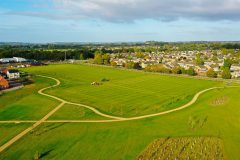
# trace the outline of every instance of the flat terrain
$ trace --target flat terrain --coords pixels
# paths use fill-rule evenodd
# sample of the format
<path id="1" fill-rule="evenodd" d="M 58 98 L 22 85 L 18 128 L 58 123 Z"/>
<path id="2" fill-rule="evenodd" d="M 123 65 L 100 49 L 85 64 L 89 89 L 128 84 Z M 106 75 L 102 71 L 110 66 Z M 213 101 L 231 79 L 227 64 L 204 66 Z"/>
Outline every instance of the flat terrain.
<path id="1" fill-rule="evenodd" d="M 51 120 L 101 120 L 105 119 L 104 120 L 108 119 L 108 118 L 100 116 L 96 114 L 88 109 L 84 108 L 80 106 L 77 106 L 66 104 L 64 106 L 48 119 Z"/>
<path id="2" fill-rule="evenodd" d="M 114 115 L 124 117 L 130 117 L 155 113 L 177 107 L 189 101 L 195 93 L 204 89 L 217 85 L 217 83 L 213 81 L 206 81 L 188 78 L 173 77 L 153 74 L 122 70 L 97 66 L 77 65 L 51 65 L 51 66 L 31 68 L 26 70 L 31 73 L 51 76 L 60 80 L 62 84 L 58 87 L 45 92 L 57 96 L 63 99 L 73 102 L 85 104 L 101 110 L 103 112 Z M 103 82 L 103 84 L 99 86 L 92 86 L 91 82 L 100 82 L 103 77 L 110 80 L 107 82 Z"/>
<path id="3" fill-rule="evenodd" d="M 49 81 L 47 82 L 46 80 L 38 78 L 35 78 L 36 83 L 26 86 L 22 89 L 12 92 L 7 93 L 0 96 L 0 121 L 9 120 L 38 120 L 41 118 L 58 104 L 59 103 L 51 99 L 46 98 L 42 96 L 37 93 L 38 90 L 49 85 L 53 84 L 55 82 Z"/>
<path id="4" fill-rule="evenodd" d="M 0 159 L 22 159 L 24 160 L 33 159 L 37 152 L 41 158 L 48 159 L 84 159 L 88 160 L 97 159 L 136 159 L 154 140 L 162 138 L 197 137 L 215 137 L 221 141 L 226 158 L 231 160 L 240 159 L 240 106 L 239 98 L 240 88 L 223 88 L 209 91 L 200 96 L 196 103 L 185 109 L 160 116 L 138 120 L 117 122 L 99 123 L 43 123 L 0 154 Z M 187 102 L 198 92 L 204 89 L 221 85 L 221 83 L 212 81 L 198 80 L 190 78 L 182 78 L 114 69 L 109 68 L 80 65 L 51 65 L 53 66 L 31 68 L 27 70 L 30 72 L 51 76 L 59 79 L 62 83 L 60 87 L 48 90 L 46 92 L 60 97 L 67 100 L 89 105 L 94 107 L 105 113 L 125 117 L 131 117 L 137 115 L 144 115 L 153 113 L 178 107 Z M 31 117 L 26 111 L 24 114 L 29 121 L 45 115 L 60 103 L 44 96 L 37 95 L 37 90 L 46 86 L 55 84 L 52 80 L 35 77 L 36 82 L 31 89 L 31 94 L 23 94 L 30 90 L 26 87 L 16 92 L 12 92 L 0 97 L 1 102 L 6 101 L 5 105 L 0 107 L 9 110 L 4 106 L 9 106 L 13 103 L 17 104 L 23 99 L 29 96 L 39 96 L 39 104 L 35 101 L 37 107 L 34 110 L 36 115 Z M 65 105 L 49 118 L 52 119 L 92 119 L 98 119 L 98 115 L 94 115 L 91 111 L 86 111 L 81 107 L 69 105 Z M 8 125 L 19 127 L 13 132 L 20 132 L 22 124 L 2 124 L 0 128 L 6 135 L 13 136 L 12 132 L 7 131 Z M 101 86 L 91 86 L 91 82 L 96 81 L 100 81 L 104 77 L 110 79 Z M 20 98 L 14 101 L 7 101 L 10 94 L 14 97 L 18 95 L 22 93 Z M 114 110 L 108 110 L 113 102 L 116 104 Z M 0 142 L 6 141 L 0 131 Z M 45 106 L 52 109 L 46 109 L 46 113 L 40 108 Z M 122 111 L 117 108 L 122 105 L 126 107 Z M 88 114 L 83 117 L 83 111 Z M 38 115 L 38 107 L 40 111 Z M 56 103 L 53 108 L 53 103 Z"/>
<path id="5" fill-rule="evenodd" d="M 0 124 L 0 146 L 7 142 L 9 140 L 18 133 L 25 128 L 31 125 L 29 124 Z"/>

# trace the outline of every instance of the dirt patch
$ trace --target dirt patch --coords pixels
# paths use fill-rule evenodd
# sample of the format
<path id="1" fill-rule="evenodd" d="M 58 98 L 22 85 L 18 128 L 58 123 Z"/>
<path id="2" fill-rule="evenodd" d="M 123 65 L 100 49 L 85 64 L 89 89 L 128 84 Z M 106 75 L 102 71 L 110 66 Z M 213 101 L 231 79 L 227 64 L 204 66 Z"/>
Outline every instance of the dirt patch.
<path id="1" fill-rule="evenodd" d="M 230 99 L 226 96 L 221 96 L 223 97 L 219 97 L 212 100 L 211 103 L 212 106 L 218 106 L 226 104 L 229 100 Z"/>
<path id="2" fill-rule="evenodd" d="M 210 160 L 208 159 L 215 160 L 225 160 L 226 158 L 224 154 L 223 148 L 223 144 L 221 139 L 213 137 L 186 137 L 182 138 L 163 138 L 156 140 L 149 145 L 137 158 L 137 160 Z"/>

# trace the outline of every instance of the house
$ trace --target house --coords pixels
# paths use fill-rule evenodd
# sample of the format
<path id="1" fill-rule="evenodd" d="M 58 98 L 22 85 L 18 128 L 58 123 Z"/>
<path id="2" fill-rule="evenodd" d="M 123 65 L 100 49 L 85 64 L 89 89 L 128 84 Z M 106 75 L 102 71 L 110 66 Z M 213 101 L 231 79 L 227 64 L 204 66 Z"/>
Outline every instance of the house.
<path id="1" fill-rule="evenodd" d="M 0 76 L 4 77 L 2 78 L 7 78 L 7 73 L 8 69 L 6 68 L 0 68 Z"/>
<path id="2" fill-rule="evenodd" d="M 6 89 L 9 88 L 9 84 L 7 80 L 1 76 L 0 77 L 0 90 Z"/>
<path id="3" fill-rule="evenodd" d="M 205 76 L 208 70 L 206 67 L 202 66 L 197 66 L 196 65 L 195 70 L 198 74 L 198 75 Z"/>
<path id="4" fill-rule="evenodd" d="M 8 70 L 7 73 L 7 77 L 10 79 L 16 79 L 20 78 L 20 74 L 18 70 Z"/>
<path id="5" fill-rule="evenodd" d="M 233 71 L 235 72 L 231 72 L 232 78 L 240 78 L 240 71 Z"/>
<path id="6" fill-rule="evenodd" d="M 8 69 L 6 68 L 0 68 L 0 74 L 5 75 L 7 74 Z"/>
<path id="7" fill-rule="evenodd" d="M 2 63 L 11 63 L 15 62 L 19 63 L 23 62 L 27 62 L 28 61 L 24 58 L 18 57 L 15 57 L 11 58 L 1 58 L 0 61 Z"/>
<path id="8" fill-rule="evenodd" d="M 237 71 L 239 71 L 240 73 L 240 65 L 236 64 L 233 64 L 230 69 L 232 72 Z"/>
<path id="9" fill-rule="evenodd" d="M 14 61 L 18 63 L 24 62 L 28 62 L 27 61 L 25 58 L 17 57 L 13 57 Z"/>
<path id="10" fill-rule="evenodd" d="M 152 63 L 150 62 L 145 61 L 147 62 L 142 62 L 140 65 L 142 69 L 143 67 L 143 69 L 150 65 L 152 65 Z"/>
<path id="11" fill-rule="evenodd" d="M 1 58 L 0 61 L 2 63 L 8 63 L 15 62 L 15 59 L 13 58 Z"/>

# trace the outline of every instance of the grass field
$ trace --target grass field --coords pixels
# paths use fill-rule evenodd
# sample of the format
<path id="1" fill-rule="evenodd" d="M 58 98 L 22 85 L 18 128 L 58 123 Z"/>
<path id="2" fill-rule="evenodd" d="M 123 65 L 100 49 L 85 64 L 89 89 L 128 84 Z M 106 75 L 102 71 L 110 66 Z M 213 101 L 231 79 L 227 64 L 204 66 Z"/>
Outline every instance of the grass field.
<path id="1" fill-rule="evenodd" d="M 136 159 L 146 148 L 152 142 L 157 139 L 171 137 L 169 138 L 192 137 L 215 137 L 223 142 L 226 159 L 235 160 L 240 159 L 240 102 L 239 100 L 240 88 L 225 88 L 210 91 L 201 95 L 197 102 L 190 107 L 180 111 L 160 116 L 140 120 L 105 123 L 44 123 L 35 129 L 30 133 L 15 143 L 11 147 L 0 154 L 0 159 L 22 159 L 24 160 L 33 159 L 35 154 L 39 152 L 43 159 L 82 159 L 86 160 L 127 159 Z M 78 102 L 96 107 L 102 111 L 116 115 L 131 116 L 151 113 L 155 113 L 157 107 L 158 111 L 176 107 L 185 101 L 184 97 L 191 97 L 198 91 L 212 86 L 221 85 L 219 82 L 199 80 L 188 78 L 182 78 L 158 75 L 100 67 L 94 67 L 78 65 L 55 65 L 51 66 L 27 69 L 29 72 L 47 75 L 60 79 L 63 84 L 60 88 L 51 89 L 48 93 L 54 94 L 70 101 Z M 8 101 L 6 104 L 16 103 L 31 95 L 36 97 L 36 90 L 49 83 L 54 83 L 50 80 L 41 78 L 37 78 L 36 84 L 32 86 L 32 95 L 23 94 L 28 91 L 28 87 L 16 92 L 12 92 L 0 97 L 0 101 L 6 101 L 9 95 L 16 96 L 20 92 L 23 96 L 15 101 Z M 66 105 L 53 115 L 50 119 L 59 118 L 83 118 L 78 112 L 79 108 Z M 109 111 L 108 107 L 112 102 L 126 107 L 121 113 L 117 112 Z M 90 86 L 91 81 L 99 81 L 104 77 L 108 78 L 111 80 L 100 86 Z M 45 102 L 39 101 L 44 106 L 51 107 L 50 102 L 59 104 L 51 99 L 39 96 Z M 99 117 L 93 115 L 93 113 L 86 111 L 89 116 L 83 119 L 94 119 Z M 140 110 L 137 114 L 127 108 L 128 107 L 137 108 Z M 0 129 L 6 133 L 8 126 L 2 126 Z M 180 100 L 178 101 L 172 101 L 172 96 Z M 0 142 L 4 140 L 0 133 Z M 167 104 L 163 107 L 160 103 Z M 155 92 L 158 96 L 153 96 Z M 84 109 L 80 109 L 81 114 Z"/>
<path id="2" fill-rule="evenodd" d="M 154 113 L 174 108 L 189 101 L 195 93 L 199 91 L 217 84 L 215 81 L 206 81 L 188 78 L 182 78 L 151 74 L 147 73 L 142 73 L 109 68 L 83 65 L 58 65 L 53 65 L 45 67 L 27 69 L 27 71 L 36 74 L 50 75 L 60 80 L 62 84 L 60 87 L 47 91 L 47 93 L 58 96 L 69 101 L 90 105 L 104 112 L 117 116 L 130 117 Z M 91 83 L 95 81 L 99 81 L 103 78 L 106 78 L 110 80 L 109 82 L 104 82 L 104 84 L 99 86 L 91 86 Z"/>
<path id="3" fill-rule="evenodd" d="M 100 116 L 96 114 L 88 109 L 78 106 L 76 106 L 67 104 L 65 105 L 53 115 L 48 119 L 51 120 L 99 120 L 108 119 L 108 118 Z"/>
<path id="4" fill-rule="evenodd" d="M 20 132 L 25 129 L 25 128 L 30 126 L 30 124 L 0 124 L 0 146 L 2 145 L 12 138 L 17 134 Z"/>
<path id="5" fill-rule="evenodd" d="M 44 79 L 35 78 L 36 84 L 32 84 L 24 87 L 24 89 L 22 89 L 12 92 L 0 96 L 0 120 L 38 120 L 41 118 L 58 104 L 58 103 L 51 99 L 46 98 L 38 94 L 37 91 L 45 86 L 48 86 L 50 82 L 50 84 L 55 83 L 50 81 L 46 82 Z"/>

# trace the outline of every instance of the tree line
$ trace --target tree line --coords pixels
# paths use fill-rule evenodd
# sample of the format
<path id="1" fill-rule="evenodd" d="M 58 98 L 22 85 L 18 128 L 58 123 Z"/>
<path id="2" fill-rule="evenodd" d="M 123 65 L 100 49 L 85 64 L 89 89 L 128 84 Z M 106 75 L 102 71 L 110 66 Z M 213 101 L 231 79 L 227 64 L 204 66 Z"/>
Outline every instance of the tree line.
<path id="1" fill-rule="evenodd" d="M 72 49 L 66 50 L 55 50 L 31 49 L 25 49 L 11 48 L 7 48 L 9 49 L 3 48 L 5 49 L 0 49 L 0 58 L 1 58 L 22 57 L 27 59 L 31 59 L 43 61 L 45 60 L 56 61 L 65 60 L 65 58 L 68 59 L 85 59 L 94 58 L 94 51 L 88 49 L 84 49 L 70 50 Z"/>

